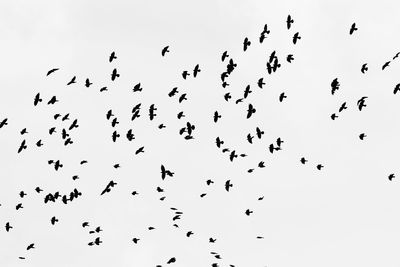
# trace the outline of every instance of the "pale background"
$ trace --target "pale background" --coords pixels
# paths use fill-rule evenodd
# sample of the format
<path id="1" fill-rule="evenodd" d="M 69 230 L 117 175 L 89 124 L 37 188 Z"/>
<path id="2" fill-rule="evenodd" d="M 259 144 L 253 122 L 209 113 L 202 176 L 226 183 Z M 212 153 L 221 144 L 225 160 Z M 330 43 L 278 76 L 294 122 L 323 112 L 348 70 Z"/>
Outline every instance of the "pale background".
<path id="1" fill-rule="evenodd" d="M 13 1 L 0 1 L 0 46 L 3 51 L 0 62 L 0 119 L 9 118 L 9 125 L 0 130 L 0 266 L 165 266 L 166 261 L 175 255 L 178 261 L 170 266 L 209 266 L 216 261 L 222 266 L 267 267 L 399 266 L 400 262 L 400 188 L 396 178 L 391 182 L 386 178 L 391 172 L 400 175 L 399 152 L 399 128 L 400 95 L 393 95 L 393 88 L 399 82 L 400 60 L 394 62 L 383 72 L 380 67 L 400 50 L 399 1 L 148 1 Z M 219 75 L 225 68 L 219 58 L 226 49 L 239 66 L 228 80 L 234 101 L 249 83 L 254 91 L 242 105 L 224 102 Z M 80 127 L 71 132 L 74 145 L 65 148 L 60 140 L 61 124 L 52 119 L 54 113 L 68 113 L 79 121 Z M 77 187 L 84 195 L 68 205 L 42 203 L 46 192 L 67 193 Z M 118 129 L 123 136 L 131 127 L 137 139 L 129 143 L 124 136 L 115 143 L 111 141 L 112 128 L 104 117 L 110 107 L 119 119 Z M 248 155 L 232 163 L 215 147 L 214 140 L 219 135 L 226 145 Z M 274 49 L 282 61 L 282 68 L 272 76 L 266 75 L 265 60 Z M 86 244 L 96 237 L 80 226 L 83 221 L 89 221 L 92 228 L 101 225 L 103 245 L 90 247 Z M 188 120 L 195 124 L 194 140 L 186 141 L 176 133 Z M 167 98 L 167 93 L 175 86 L 188 94 L 188 101 L 178 105 L 177 97 Z M 38 91 L 46 102 L 55 94 L 61 101 L 53 106 L 43 104 L 33 107 L 33 99 Z M 279 135 L 284 141 L 283 150 L 272 156 L 266 149 Z M 191 71 L 198 62 L 202 70 L 197 79 L 182 80 L 182 70 Z M 262 141 L 255 138 L 252 146 L 245 139 L 248 132 L 254 133 L 256 125 L 265 131 Z M 173 227 L 171 206 L 184 212 L 178 230 Z M 142 116 L 138 121 L 130 122 L 130 111 L 138 102 L 142 103 Z M 349 107 L 335 122 L 329 118 L 345 100 Z M 175 172 L 175 177 L 160 181 L 160 164 Z M 65 166 L 58 172 L 46 164 L 48 159 L 60 159 Z M 257 41 L 265 23 L 272 32 L 261 46 Z M 150 123 L 147 116 L 148 108 L 153 102 L 158 109 L 156 119 Z M 100 197 L 100 193 L 111 179 L 119 183 L 110 193 Z M 356 108 L 356 100 L 367 95 L 367 107 L 360 113 Z M 330 93 L 330 82 L 337 77 L 341 85 L 334 97 Z M 250 120 L 245 120 L 248 101 L 258 110 Z M 249 175 L 246 171 L 262 160 L 268 166 Z M 112 83 L 109 74 L 115 66 L 122 76 Z M 256 81 L 264 75 L 267 84 L 263 90 L 256 88 Z M 29 148 L 20 154 L 15 153 L 25 137 Z M 290 32 L 286 28 L 286 18 L 290 13 L 295 21 Z M 247 52 L 241 51 L 244 37 L 253 41 Z M 223 115 L 218 125 L 211 120 L 215 109 Z M 142 82 L 143 92 L 133 94 L 131 90 L 137 82 Z M 223 185 L 228 178 L 234 185 L 230 193 L 225 192 Z M 292 44 L 291 38 L 298 30 L 302 37 L 296 46 Z M 353 21 L 360 29 L 351 37 L 348 32 Z M 295 61 L 290 65 L 283 60 L 288 53 L 294 54 Z M 163 59 L 160 50 L 168 44 L 171 52 Z M 119 58 L 110 64 L 107 57 L 114 50 Z M 58 126 L 57 136 L 48 136 L 48 128 Z M 278 95 L 284 91 L 289 97 L 282 103 L 278 103 Z M 145 154 L 134 156 L 134 150 L 145 145 Z M 365 75 L 360 72 L 362 63 L 368 63 L 369 70 Z M 67 87 L 66 83 L 75 75 L 79 83 Z M 8 234 L 3 227 L 8 220 L 14 228 Z M 177 121 L 176 113 L 185 110 L 186 118 Z M 89 89 L 82 85 L 87 77 L 94 83 Z M 49 77 L 44 76 L 50 68 L 61 68 Z M 213 259 L 211 250 L 220 253 L 222 260 Z M 41 138 L 45 145 L 39 149 L 33 144 Z M 60 221 L 53 227 L 49 221 L 55 215 Z M 39 195 L 33 190 L 37 185 L 46 190 Z M 357 138 L 362 131 L 368 135 L 364 142 Z M 26 127 L 30 133 L 22 137 L 18 132 Z M 156 186 L 164 187 L 166 194 L 156 193 Z M 23 200 L 17 195 L 22 189 L 28 194 Z M 248 208 L 255 211 L 249 218 L 243 212 Z M 98 93 L 101 86 L 108 86 L 109 92 Z M 36 249 L 25 251 L 29 243 L 35 243 Z M 208 188 L 205 181 L 210 178 L 216 183 Z M 83 158 L 90 162 L 85 167 L 78 164 Z M 190 239 L 184 235 L 189 229 L 195 233 Z M 208 244 L 208 237 L 218 238 L 215 244 Z M 308 164 L 300 165 L 302 155 L 309 160 Z M 25 208 L 16 212 L 15 206 L 21 202 Z M 315 169 L 319 162 L 326 167 L 321 171 Z M 168 127 L 161 131 L 156 126 L 165 123 Z M 142 239 L 136 245 L 130 240 L 134 237 Z M 129 194 L 136 189 L 140 195 L 133 197 Z M 117 161 L 122 167 L 116 170 L 112 167 Z M 80 175 L 80 180 L 72 181 L 72 175 Z M 163 195 L 168 196 L 164 202 L 157 200 Z M 157 230 L 147 231 L 148 226 L 154 226 Z M 207 193 L 203 200 L 198 196 Z"/>

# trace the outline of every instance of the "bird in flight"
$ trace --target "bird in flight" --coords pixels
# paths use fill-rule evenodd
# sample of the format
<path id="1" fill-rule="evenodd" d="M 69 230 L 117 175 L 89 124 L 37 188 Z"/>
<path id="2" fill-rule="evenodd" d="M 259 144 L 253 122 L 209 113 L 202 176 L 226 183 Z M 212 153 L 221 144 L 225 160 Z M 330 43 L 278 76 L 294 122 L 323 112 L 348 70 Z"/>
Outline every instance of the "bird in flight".
<path id="1" fill-rule="evenodd" d="M 400 83 L 396 85 L 393 92 L 395 94 L 400 91 Z"/>
<path id="2" fill-rule="evenodd" d="M 114 51 L 110 54 L 109 59 L 110 64 L 114 59 L 118 59 L 117 58 Z"/>
<path id="3" fill-rule="evenodd" d="M 349 32 L 351 36 L 356 30 L 357 32 L 358 28 L 356 28 L 356 23 L 353 23 L 351 26 L 350 31 Z"/>
<path id="4" fill-rule="evenodd" d="M 357 104 L 359 111 L 362 111 L 363 107 L 364 107 L 368 106 L 365 104 L 365 100 L 367 97 L 368 96 L 363 96 L 362 98 L 357 101 Z"/>
<path id="5" fill-rule="evenodd" d="M 42 99 L 40 97 L 40 93 L 37 93 L 34 100 L 34 106 L 37 106 L 39 102 L 42 102 Z"/>
<path id="6" fill-rule="evenodd" d="M 291 16 L 290 14 L 289 14 L 286 21 L 288 31 L 291 27 L 292 23 L 294 23 L 294 21 Z"/>
<path id="7" fill-rule="evenodd" d="M 363 74 L 367 71 L 368 71 L 367 63 L 364 63 L 362 66 L 361 71 Z"/>
<path id="8" fill-rule="evenodd" d="M 54 68 L 50 70 L 49 70 L 46 75 L 47 76 L 48 76 L 53 73 L 57 71 L 58 70 L 60 70 L 58 68 Z"/>
<path id="9" fill-rule="evenodd" d="M 162 50 L 162 52 L 161 53 L 163 57 L 164 57 L 167 52 L 171 52 L 167 49 L 169 49 L 169 46 L 165 46 Z"/>
<path id="10" fill-rule="evenodd" d="M 173 177 L 174 173 L 168 170 L 163 166 L 165 165 L 161 165 L 161 177 L 163 181 L 166 177 L 167 176 Z"/>
<path id="11" fill-rule="evenodd" d="M 247 49 L 251 44 L 251 43 L 247 37 L 246 37 L 243 42 L 243 50 L 246 51 Z"/>
<path id="12" fill-rule="evenodd" d="M 232 186 L 233 188 L 233 184 L 231 184 L 230 180 L 227 180 L 225 183 L 225 189 L 228 193 L 230 189 Z"/>

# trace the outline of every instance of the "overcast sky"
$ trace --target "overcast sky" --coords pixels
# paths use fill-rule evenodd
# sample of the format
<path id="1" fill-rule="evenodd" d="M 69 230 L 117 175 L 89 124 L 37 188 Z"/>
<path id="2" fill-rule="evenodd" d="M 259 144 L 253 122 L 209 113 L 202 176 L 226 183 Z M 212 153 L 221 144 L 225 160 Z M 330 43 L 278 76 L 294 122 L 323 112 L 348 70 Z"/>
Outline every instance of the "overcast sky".
<path id="1" fill-rule="evenodd" d="M 0 129 L 0 266 L 60 267 L 109 266 L 166 266 L 169 259 L 175 256 L 176 262 L 167 266 L 202 267 L 216 263 L 220 266 L 257 267 L 276 267 L 399 266 L 400 234 L 400 187 L 397 177 L 389 182 L 388 174 L 400 174 L 399 153 L 399 128 L 400 94 L 393 95 L 394 86 L 399 83 L 400 59 L 391 59 L 400 49 L 399 1 L 311 1 L 235 1 L 230 0 L 176 1 L 65 1 L 54 0 L 26 1 L 0 1 L 0 46 L 3 51 L 0 62 L 0 122 L 7 117 L 9 124 Z M 45 194 L 53 193 L 69 194 L 76 187 L 83 195 L 66 205 L 60 202 L 43 204 Z M 222 89 L 220 75 L 226 69 L 227 61 L 221 63 L 221 55 L 225 50 L 238 66 L 227 80 L 230 85 Z M 274 50 L 283 66 L 271 75 L 267 74 L 266 63 Z M 247 155 L 230 162 L 228 153 L 224 153 L 214 144 L 217 135 L 225 142 L 222 147 Z M 72 123 L 77 118 L 79 127 L 69 132 L 74 144 L 65 147 L 60 132 Z M 185 140 L 178 132 L 188 121 L 195 125 L 194 140 Z M 247 133 L 254 134 L 257 126 L 266 133 L 250 145 L 246 140 Z M 281 151 L 270 153 L 267 147 L 279 137 L 284 141 Z M 140 102 L 142 106 L 140 119 L 131 122 L 131 109 Z M 110 108 L 120 123 L 114 129 L 105 117 Z M 235 104 L 248 84 L 253 92 L 241 104 Z M 174 176 L 161 180 L 160 164 L 174 172 Z M 111 179 L 118 183 L 109 194 L 99 195 Z M 261 45 L 258 40 L 266 23 L 271 32 Z M 331 83 L 336 77 L 341 85 L 335 95 L 331 95 Z M 61 160 L 63 167 L 56 172 L 47 160 Z M 148 110 L 152 103 L 157 108 L 155 120 L 149 121 Z M 245 119 L 249 102 L 257 109 L 251 119 Z M 356 102 L 367 95 L 366 107 L 359 112 Z M 174 222 L 172 206 L 183 212 L 181 219 Z M 70 113 L 70 121 L 53 120 L 56 113 L 63 115 Z M 246 36 L 252 42 L 247 51 L 243 53 L 243 41 Z M 122 135 L 115 144 L 110 137 L 115 129 Z M 291 30 L 285 28 L 288 13 L 294 20 Z M 104 242 L 98 246 L 87 246 L 97 236 Z M 25 138 L 28 148 L 18 155 L 17 150 Z M 32 102 L 38 92 L 43 100 L 36 108 Z M 112 82 L 110 74 L 115 67 L 121 76 Z M 225 180 L 231 180 L 233 186 L 229 193 L 224 190 Z M 125 135 L 130 128 L 136 136 L 130 143 Z M 359 29 L 351 36 L 348 31 L 354 21 Z M 197 63 L 202 70 L 194 79 L 192 71 Z M 216 109 L 222 116 L 217 124 L 212 121 Z M 291 38 L 297 31 L 302 38 L 294 45 Z M 54 105 L 46 105 L 54 94 L 60 101 Z M 266 84 L 263 89 L 257 88 L 257 82 L 263 76 Z M 132 88 L 140 82 L 144 91 L 133 93 Z M 170 98 L 167 93 L 177 86 L 179 94 Z M 96 235 L 88 233 L 99 225 L 104 230 Z M 163 58 L 160 51 L 168 44 L 170 52 Z M 110 63 L 107 58 L 113 50 L 118 58 Z M 181 75 L 185 69 L 192 74 L 185 81 Z M 178 103 L 178 97 L 185 92 L 188 100 Z M 363 74 L 360 70 L 363 63 L 368 63 L 368 71 Z M 223 97 L 229 91 L 233 98 L 227 103 Z M 54 226 L 49 221 L 54 215 L 60 220 Z M 282 91 L 288 96 L 282 103 L 278 100 Z M 135 151 L 143 145 L 145 152 L 135 156 Z M 339 114 L 338 109 L 345 101 L 347 109 Z M 293 54 L 293 63 L 286 62 L 287 54 Z M 88 88 L 83 85 L 87 77 L 93 84 Z M 66 86 L 74 75 L 78 83 Z M 47 133 L 51 127 L 57 127 L 54 136 Z M 8 233 L 4 226 L 8 221 L 13 227 Z M 382 64 L 391 60 L 390 66 L 382 71 Z M 330 117 L 332 112 L 340 115 L 334 122 Z M 212 251 L 218 252 L 222 259 L 214 259 Z M 54 68 L 60 69 L 46 77 L 47 71 Z M 39 148 L 34 144 L 40 139 L 45 144 Z M 261 160 L 265 162 L 266 168 L 256 167 Z M 30 243 L 35 243 L 35 249 L 25 250 Z M 23 199 L 19 195 L 21 189 L 28 194 Z M 134 237 L 140 238 L 138 245 L 131 242 Z M 300 163 L 301 156 L 309 161 L 304 165 Z M 38 186 L 45 190 L 39 194 L 34 189 Z M 180 111 L 184 112 L 185 118 L 176 118 Z M 210 237 L 218 239 L 214 244 L 207 241 Z M 245 215 L 246 208 L 254 212 L 249 216 Z M 162 194 L 155 190 L 158 186 L 165 190 Z M 88 221 L 90 226 L 82 228 L 83 221 Z M 361 133 L 367 134 L 364 140 L 358 139 Z M 86 165 L 79 165 L 82 159 L 89 161 Z M 105 85 L 109 91 L 98 92 Z M 21 202 L 24 209 L 14 209 Z M 19 134 L 26 127 L 28 134 Z M 162 122 L 166 129 L 157 128 Z M 186 238 L 187 231 L 195 234 Z M 206 186 L 209 178 L 214 184 Z M 317 170 L 318 163 L 325 167 Z"/>

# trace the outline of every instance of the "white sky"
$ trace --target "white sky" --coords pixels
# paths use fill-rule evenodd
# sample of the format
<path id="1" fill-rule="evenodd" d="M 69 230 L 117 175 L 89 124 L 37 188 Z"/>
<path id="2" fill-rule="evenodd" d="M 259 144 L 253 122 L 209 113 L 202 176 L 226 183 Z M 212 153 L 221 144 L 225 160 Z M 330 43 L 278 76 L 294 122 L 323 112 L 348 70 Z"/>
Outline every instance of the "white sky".
<path id="1" fill-rule="evenodd" d="M 398 118 L 400 95 L 393 95 L 394 86 L 399 83 L 400 59 L 394 60 L 384 72 L 380 67 L 400 50 L 398 1 L 123 1 L 15 1 L 0 1 L 0 46 L 3 52 L 0 62 L 0 121 L 7 116 L 9 124 L 0 130 L 0 266 L 144 266 L 164 265 L 173 256 L 178 260 L 169 266 L 209 266 L 216 261 L 220 266 L 263 267 L 399 266 L 400 218 L 398 208 L 400 197 L 397 178 L 390 182 L 386 177 L 391 173 L 400 174 Z M 43 204 L 45 194 L 57 191 L 66 194 L 76 187 L 83 195 L 68 205 L 57 203 Z M 226 65 L 219 60 L 225 49 L 239 66 L 228 79 L 229 87 L 221 88 L 220 75 Z M 225 142 L 224 146 L 249 155 L 232 162 L 214 144 L 217 135 Z M 80 128 L 70 131 L 74 145 L 64 147 L 60 137 L 61 129 L 72 122 L 77 117 Z M 111 141 L 112 128 L 104 116 L 110 108 L 121 123 L 116 127 L 122 138 L 115 143 Z M 271 76 L 267 75 L 265 65 L 270 53 L 275 50 L 283 66 Z M 195 123 L 194 140 L 186 141 L 177 133 L 188 121 Z M 245 136 L 258 126 L 266 133 L 251 146 Z M 272 155 L 266 149 L 278 136 L 284 140 L 283 149 Z M 182 70 L 191 71 L 197 63 L 202 70 L 197 78 L 182 79 Z M 169 207 L 175 207 L 184 213 L 177 229 L 172 226 L 173 211 Z M 254 92 L 241 104 L 234 105 L 248 83 Z M 130 121 L 132 107 L 142 102 L 141 117 L 136 121 Z M 160 164 L 175 172 L 174 177 L 161 181 Z M 334 122 L 329 118 L 345 100 L 348 107 Z M 257 39 L 266 23 L 272 32 L 261 45 Z M 64 124 L 52 118 L 55 113 L 70 114 L 71 120 Z M 118 183 L 109 194 L 99 196 L 110 179 Z M 58 158 L 65 166 L 57 172 L 46 162 Z M 368 96 L 366 109 L 357 111 L 356 101 L 363 96 Z M 341 85 L 333 97 L 330 92 L 330 82 L 337 77 Z M 157 117 L 150 122 L 147 115 L 150 104 L 157 106 Z M 251 119 L 245 120 L 248 103 L 252 103 L 257 110 Z M 248 174 L 247 169 L 256 167 L 262 159 L 267 167 Z M 125 137 L 127 129 L 133 129 L 136 139 L 129 143 Z M 253 43 L 245 53 L 241 48 L 245 36 Z M 29 148 L 20 154 L 15 153 L 24 138 Z M 114 82 L 109 81 L 113 67 L 122 75 Z M 104 242 L 99 246 L 87 246 L 97 235 Z M 44 101 L 33 107 L 33 98 L 39 91 Z M 216 109 L 223 116 L 216 125 L 211 118 Z M 224 182 L 229 179 L 234 183 L 231 192 L 224 191 Z M 54 95 L 61 101 L 50 107 L 45 103 Z M 292 15 L 294 23 L 288 31 L 285 22 L 288 14 Z M 261 76 L 267 83 L 262 91 L 255 85 Z M 173 87 L 178 87 L 179 94 L 173 98 L 166 96 Z M 140 82 L 143 88 L 142 93 L 132 93 L 133 86 Z M 294 46 L 291 37 L 298 31 L 302 39 Z M 87 233 L 97 226 L 105 230 L 98 235 Z M 170 53 L 161 58 L 161 48 L 170 45 Z M 116 51 L 117 59 L 110 64 L 107 59 L 112 51 Z M 224 101 L 223 96 L 229 90 L 233 96 L 229 104 Z M 354 21 L 359 29 L 350 37 L 349 30 Z M 368 63 L 369 70 L 365 75 L 360 72 L 362 63 Z M 187 93 L 188 100 L 178 104 L 180 93 Z M 277 100 L 282 91 L 288 96 L 282 104 Z M 287 54 L 294 54 L 293 64 L 284 61 Z M 133 155 L 140 146 L 145 146 L 145 154 Z M 57 134 L 49 137 L 48 128 L 57 127 Z M 65 86 L 73 76 L 77 76 L 77 84 Z M 87 77 L 94 83 L 89 89 L 83 85 Z M 53 227 L 49 221 L 55 215 L 60 221 Z M 46 72 L 53 68 L 61 69 L 46 78 Z M 298 162 L 303 155 L 309 160 L 305 166 Z M 211 251 L 217 251 L 223 259 L 212 258 Z M 180 120 L 175 117 L 180 110 L 187 116 Z M 25 251 L 29 243 L 35 243 L 35 250 Z M 364 131 L 367 135 L 364 141 L 359 140 L 358 135 Z M 45 190 L 40 195 L 34 191 L 36 185 Z M 244 214 L 246 208 L 255 211 L 250 217 Z M 214 245 L 207 242 L 210 236 L 218 239 Z M 28 194 L 22 200 L 18 194 L 22 189 Z M 90 229 L 80 227 L 85 220 L 90 223 Z M 35 144 L 41 138 L 45 146 L 37 148 Z M 98 92 L 103 85 L 109 87 L 109 92 Z M 6 221 L 15 228 L 5 232 Z M 15 211 L 17 203 L 23 203 L 24 209 Z M 321 172 L 315 168 L 320 162 L 325 166 Z M 157 185 L 164 189 L 166 193 L 156 193 Z M 163 122 L 168 128 L 160 130 L 156 127 Z M 26 127 L 29 133 L 23 136 L 18 133 Z M 83 158 L 90 162 L 84 166 L 78 164 Z M 205 185 L 208 178 L 216 182 L 211 186 Z M 133 237 L 141 238 L 137 245 L 131 241 Z M 189 238 L 184 235 L 190 230 L 195 234 Z M 120 163 L 121 169 L 113 169 L 114 163 Z M 130 195 L 133 190 L 139 191 L 138 197 Z M 72 175 L 79 175 L 80 179 L 73 182 Z"/>

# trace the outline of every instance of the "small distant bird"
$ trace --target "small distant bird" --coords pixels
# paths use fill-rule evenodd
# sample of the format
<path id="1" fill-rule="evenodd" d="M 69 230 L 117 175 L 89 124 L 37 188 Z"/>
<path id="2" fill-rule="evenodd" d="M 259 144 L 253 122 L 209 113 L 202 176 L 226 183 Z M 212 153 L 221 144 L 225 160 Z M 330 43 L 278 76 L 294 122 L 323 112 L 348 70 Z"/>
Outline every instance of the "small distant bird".
<path id="1" fill-rule="evenodd" d="M 396 85 L 393 92 L 395 94 L 400 91 L 400 83 Z"/>
<path id="2" fill-rule="evenodd" d="M 393 173 L 389 175 L 388 178 L 391 182 L 394 177 L 395 179 L 395 174 Z"/>
<path id="3" fill-rule="evenodd" d="M 161 53 L 163 57 L 164 57 L 167 52 L 171 52 L 167 49 L 169 49 L 169 46 L 165 46 L 162 50 L 162 52 Z"/>
<path id="4" fill-rule="evenodd" d="M 175 263 L 176 262 L 176 258 L 174 257 L 170 259 L 167 261 L 167 264 Z"/>
<path id="5" fill-rule="evenodd" d="M 289 14 L 286 21 L 288 31 L 291 27 L 292 23 L 294 23 L 294 21 L 291 16 L 290 14 Z"/>
<path id="6" fill-rule="evenodd" d="M 338 82 L 338 78 L 335 78 L 331 83 L 331 93 L 333 96 L 335 92 L 339 89 L 340 83 Z"/>
<path id="7" fill-rule="evenodd" d="M 362 111 L 362 108 L 367 106 L 365 103 L 365 99 L 369 97 L 365 96 L 363 96 L 362 98 L 357 101 L 357 105 L 359 110 Z"/>
<path id="8" fill-rule="evenodd" d="M 140 153 L 144 153 L 144 146 L 141 147 L 135 151 L 135 155 L 139 154 Z"/>
<path id="9" fill-rule="evenodd" d="M 168 170 L 163 166 L 165 165 L 161 165 L 161 177 L 163 181 L 166 177 L 167 176 L 173 177 L 174 173 Z"/>
<path id="10" fill-rule="evenodd" d="M 218 119 L 221 118 L 221 115 L 219 115 L 218 111 L 215 111 L 214 113 L 214 117 L 213 118 L 215 123 L 217 123 Z"/>
<path id="11" fill-rule="evenodd" d="M 188 231 L 186 234 L 187 237 L 189 237 L 194 234 L 192 231 Z"/>
<path id="12" fill-rule="evenodd" d="M 233 161 L 233 159 L 238 157 L 238 156 L 235 152 L 235 150 L 233 150 L 230 154 L 229 158 L 232 163 Z"/>
<path id="13" fill-rule="evenodd" d="M 110 64 L 114 59 L 118 59 L 117 58 L 114 51 L 110 54 L 109 59 Z"/>
<path id="14" fill-rule="evenodd" d="M 58 220 L 54 215 L 51 219 L 51 224 L 54 225 L 55 225 L 56 222 L 58 222 Z"/>
<path id="15" fill-rule="evenodd" d="M 265 162 L 264 161 L 260 161 L 258 164 L 259 169 L 260 168 L 264 168 L 265 166 Z"/>
<path id="16" fill-rule="evenodd" d="M 264 131 L 263 131 L 258 127 L 256 127 L 256 134 L 259 139 L 261 139 L 261 138 L 264 133 Z"/>
<path id="17" fill-rule="evenodd" d="M 299 32 L 296 32 L 293 37 L 293 44 L 296 44 L 298 39 L 299 41 L 301 38 L 301 36 L 299 36 Z"/>
<path id="18" fill-rule="evenodd" d="M 318 164 L 317 167 L 318 170 L 321 170 L 324 166 L 320 164 Z"/>
<path id="19" fill-rule="evenodd" d="M 218 136 L 216 139 L 216 144 L 219 149 L 221 145 L 224 144 L 224 140 L 223 142 Z"/>
<path id="20" fill-rule="evenodd" d="M 347 109 L 346 104 L 346 102 L 342 103 L 342 104 L 339 109 L 339 112 L 341 112 L 346 109 Z"/>
<path id="21" fill-rule="evenodd" d="M 120 74 L 117 73 L 117 69 L 115 68 L 114 68 L 111 75 L 111 80 L 113 81 L 118 77 L 120 77 Z"/>
<path id="22" fill-rule="evenodd" d="M 141 83 L 139 83 L 135 85 L 133 89 L 133 92 L 138 92 L 142 91 L 143 88 L 141 88 Z"/>
<path id="23" fill-rule="evenodd" d="M 100 92 L 107 91 L 108 91 L 107 87 L 102 87 L 101 89 L 100 87 Z"/>
<path id="24" fill-rule="evenodd" d="M 180 96 L 178 101 L 180 102 L 178 103 L 184 102 L 182 101 L 187 100 L 186 95 L 186 93 L 185 93 Z"/>
<path id="25" fill-rule="evenodd" d="M 243 50 L 246 51 L 247 49 L 251 44 L 251 43 L 248 39 L 247 37 L 246 37 L 243 42 Z"/>
<path id="26" fill-rule="evenodd" d="M 39 193 L 43 191 L 40 187 L 36 187 L 35 190 L 38 194 Z"/>
<path id="27" fill-rule="evenodd" d="M 89 226 L 89 222 L 83 222 L 82 225 L 83 229 L 84 228 Z"/>
<path id="28" fill-rule="evenodd" d="M 349 32 L 351 36 L 356 30 L 357 32 L 358 28 L 356 28 L 356 23 L 354 23 L 351 25 L 350 32 Z"/>
<path id="29" fill-rule="evenodd" d="M 0 129 L 6 125 L 8 125 L 7 120 L 8 122 L 8 118 L 3 119 L 0 123 Z"/>
<path id="30" fill-rule="evenodd" d="M 256 111 L 256 110 L 253 106 L 252 104 L 249 104 L 247 112 L 247 119 L 249 119 Z"/>
<path id="31" fill-rule="evenodd" d="M 27 149 L 26 140 L 23 140 L 18 150 L 18 153 L 20 153 L 25 149 Z"/>
<path id="32" fill-rule="evenodd" d="M 254 212 L 250 210 L 248 208 L 245 212 L 246 215 L 248 216 L 252 215 L 250 214 Z"/>
<path id="33" fill-rule="evenodd" d="M 33 243 L 29 245 L 28 244 L 27 250 L 34 249 L 35 247 L 34 248 L 34 243 Z"/>
<path id="34" fill-rule="evenodd" d="M 136 245 L 140 239 L 138 238 L 133 238 L 132 240 Z"/>
<path id="35" fill-rule="evenodd" d="M 287 55 L 286 59 L 288 63 L 291 63 L 294 59 L 293 55 L 292 54 L 288 54 L 290 55 Z"/>
<path id="36" fill-rule="evenodd" d="M 185 79 L 186 81 L 187 76 L 190 76 L 189 72 L 185 70 L 185 71 L 182 72 L 182 76 L 184 80 Z"/>
<path id="37" fill-rule="evenodd" d="M 247 136 L 247 140 L 250 144 L 254 143 L 252 141 L 254 137 L 255 136 L 251 136 L 250 132 Z"/>
<path id="38" fill-rule="evenodd" d="M 245 100 L 252 91 L 250 89 L 250 85 L 247 85 L 244 91 L 244 95 L 243 97 Z"/>
<path id="39" fill-rule="evenodd" d="M 23 135 L 27 133 L 28 133 L 26 128 L 25 128 L 21 130 L 20 134 Z"/>
<path id="40" fill-rule="evenodd" d="M 199 72 L 201 72 L 201 69 L 199 68 L 199 64 L 197 64 L 194 69 L 193 72 L 193 77 L 196 77 Z"/>
<path id="41" fill-rule="evenodd" d="M 38 103 L 43 101 L 42 100 L 40 97 L 40 93 L 37 93 L 34 100 L 34 106 L 37 106 Z"/>
<path id="42" fill-rule="evenodd" d="M 363 74 L 367 71 L 368 71 L 367 63 L 364 63 L 362 66 L 361 71 Z"/>
<path id="43" fill-rule="evenodd" d="M 41 147 L 43 145 L 42 140 L 40 140 L 36 142 L 36 146 L 39 147 Z"/>
<path id="44" fill-rule="evenodd" d="M 208 179 L 206 182 L 207 185 L 210 185 L 214 183 L 211 179 Z"/>
<path id="45" fill-rule="evenodd" d="M 394 60 L 399 57 L 400 53 L 400 52 L 399 53 L 398 51 L 392 59 Z"/>
<path id="46" fill-rule="evenodd" d="M 46 75 L 47 76 L 48 76 L 58 70 L 60 70 L 58 68 L 54 68 L 50 70 L 49 70 Z"/>
<path id="47" fill-rule="evenodd" d="M 265 81 L 264 83 L 263 78 L 260 78 L 257 83 L 258 87 L 262 89 L 263 87 L 264 84 L 265 86 Z"/>
<path id="48" fill-rule="evenodd" d="M 390 62 L 391 61 L 387 61 L 387 63 L 386 61 L 382 67 L 382 71 L 383 70 L 389 66 Z"/>
<path id="49" fill-rule="evenodd" d="M 217 240 L 213 238 L 209 238 L 209 243 L 215 243 L 216 241 Z"/>
<path id="50" fill-rule="evenodd" d="M 229 58 L 228 52 L 226 51 L 224 51 L 221 57 L 222 62 L 224 62 L 224 61 L 228 56 Z"/>
<path id="51" fill-rule="evenodd" d="M 284 98 L 288 98 L 287 97 L 284 92 L 282 92 L 279 97 L 279 101 L 282 102 Z"/>
<path id="52" fill-rule="evenodd" d="M 334 120 L 339 117 L 334 113 L 332 114 L 330 115 L 332 116 L 330 116 L 332 120 Z"/>
<path id="53" fill-rule="evenodd" d="M 50 104 L 54 104 L 59 101 L 57 100 L 56 96 L 53 96 L 48 102 L 47 104 L 50 105 Z"/>
<path id="54" fill-rule="evenodd" d="M 72 85 L 70 84 L 76 83 L 76 76 L 75 76 L 66 84 L 68 85 Z"/>
<path id="55" fill-rule="evenodd" d="M 367 136 L 366 135 L 365 133 L 361 133 L 359 136 L 360 140 L 365 140 L 363 139 Z"/>
<path id="56" fill-rule="evenodd" d="M 88 77 L 85 81 L 85 87 L 89 88 L 93 83 L 91 83 L 89 79 Z"/>
<path id="57" fill-rule="evenodd" d="M 303 165 L 304 164 L 308 161 L 303 157 L 300 159 L 300 161 Z"/>
<path id="58" fill-rule="evenodd" d="M 22 198 L 27 195 L 24 191 L 20 191 L 19 196 Z"/>
<path id="59" fill-rule="evenodd" d="M 231 184 L 230 180 L 227 180 L 225 183 L 225 189 L 228 193 L 230 189 L 232 186 L 233 188 L 233 184 Z"/>
<path id="60" fill-rule="evenodd" d="M 230 98 L 231 100 L 231 96 L 229 92 L 225 94 L 224 97 L 225 101 L 229 101 Z"/>
<path id="61" fill-rule="evenodd" d="M 178 93 L 177 87 L 174 87 L 168 94 L 169 97 L 172 97 Z"/>
<path id="62" fill-rule="evenodd" d="M 5 226 L 6 231 L 9 232 L 9 230 L 13 228 L 8 221 Z"/>

